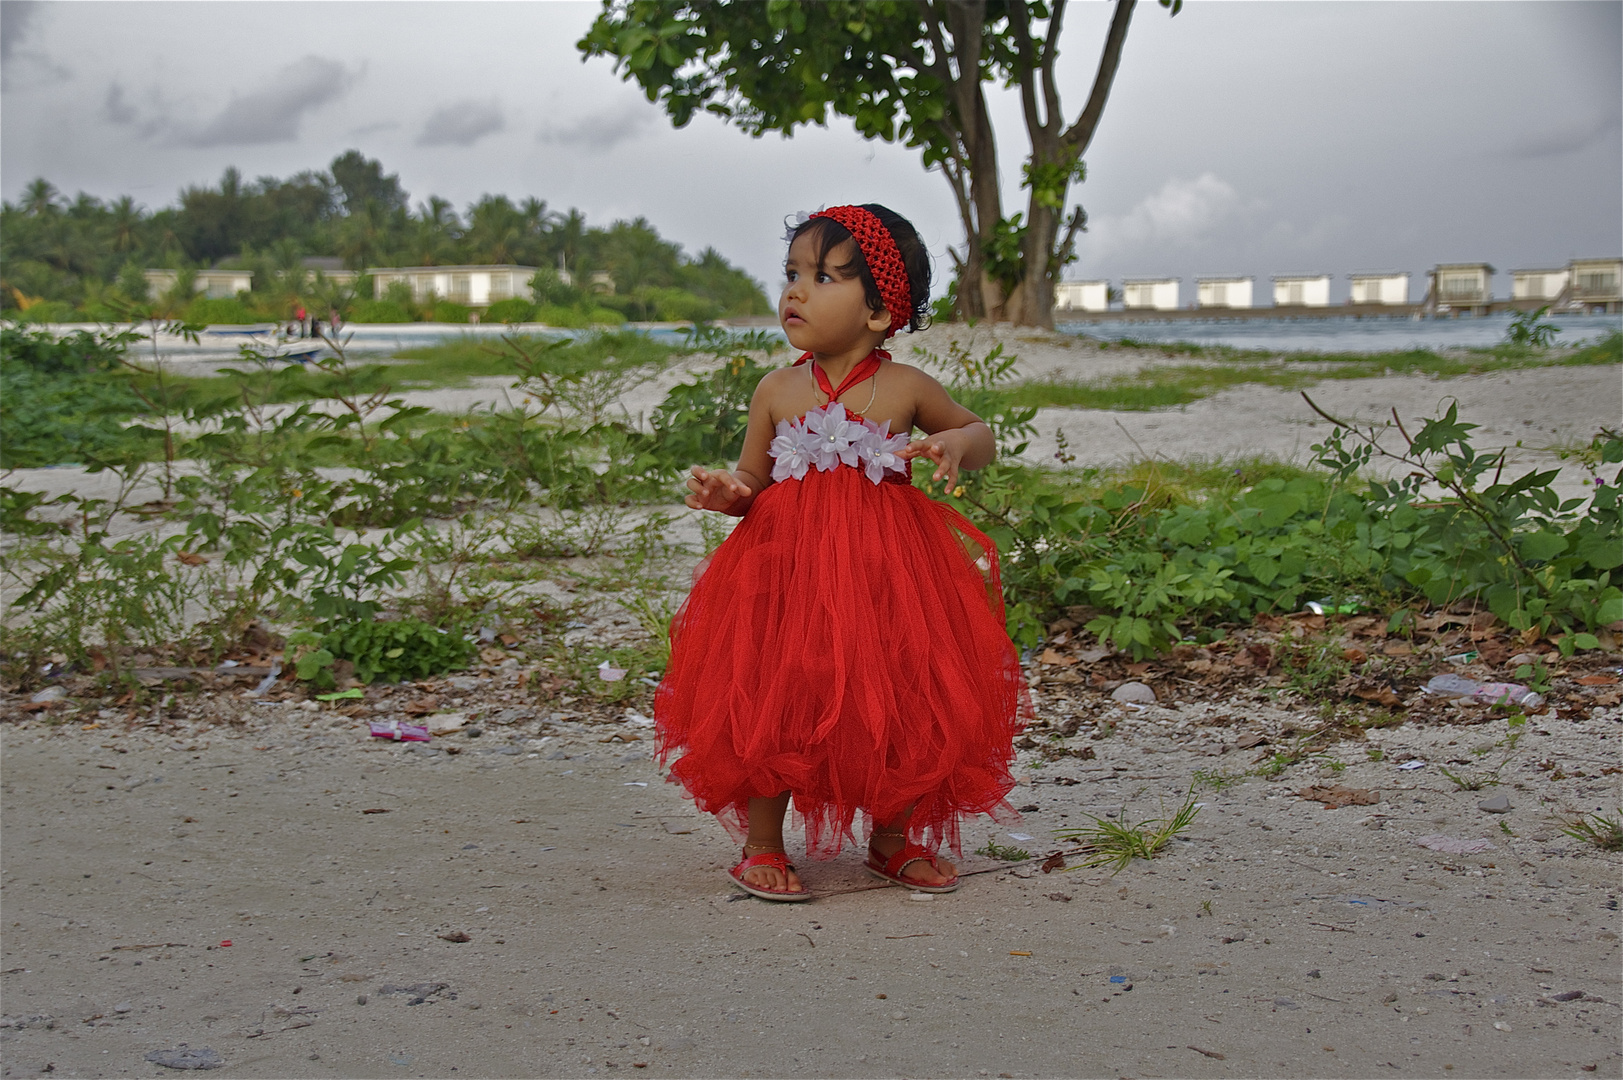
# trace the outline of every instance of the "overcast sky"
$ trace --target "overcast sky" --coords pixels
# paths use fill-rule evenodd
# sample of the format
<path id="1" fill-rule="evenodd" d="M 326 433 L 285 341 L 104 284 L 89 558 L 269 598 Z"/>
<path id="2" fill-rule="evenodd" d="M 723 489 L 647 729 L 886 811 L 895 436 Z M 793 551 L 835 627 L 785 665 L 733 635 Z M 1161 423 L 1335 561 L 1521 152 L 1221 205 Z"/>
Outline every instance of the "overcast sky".
<path id="1" fill-rule="evenodd" d="M 172 204 L 182 186 L 215 183 L 228 165 L 251 177 L 322 168 L 351 146 L 383 161 L 417 201 L 438 193 L 461 207 L 487 191 L 581 209 L 594 225 L 641 215 L 692 253 L 710 244 L 776 289 L 785 216 L 842 202 L 882 201 L 916 221 L 946 275 L 945 247 L 962 238 L 947 186 L 904 147 L 862 141 L 845 122 L 754 140 L 705 116 L 678 131 L 603 59 L 583 63 L 574 45 L 599 9 L 597 3 L 105 3 L 4 1 L 0 73 L 0 190 L 12 201 L 38 175 L 69 193 L 130 194 L 151 209 Z M 1183 276 L 1222 273 L 1332 272 L 1344 297 L 1348 271 L 1402 268 L 1418 275 L 1437 262 L 1488 260 L 1501 271 L 1496 291 L 1508 293 L 1508 270 L 1623 253 L 1623 3 L 1188 2 L 1176 18 L 1150 0 L 1139 5 L 1105 119 L 1087 156 L 1089 180 L 1072 191 L 1093 219 L 1069 277 Z M 1075 2 L 1062 46 L 1063 100 L 1074 118 L 1090 84 L 1111 5 Z M 1026 146 L 1016 98 L 994 95 L 1007 214 L 1023 208 L 1017 177 Z"/>

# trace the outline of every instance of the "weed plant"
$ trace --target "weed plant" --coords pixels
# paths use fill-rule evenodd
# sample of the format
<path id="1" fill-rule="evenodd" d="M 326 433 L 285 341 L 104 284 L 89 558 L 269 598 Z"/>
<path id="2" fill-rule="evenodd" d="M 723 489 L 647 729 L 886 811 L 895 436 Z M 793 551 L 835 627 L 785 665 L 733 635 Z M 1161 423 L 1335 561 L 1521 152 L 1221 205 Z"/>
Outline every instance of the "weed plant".
<path id="1" fill-rule="evenodd" d="M 1514 713 L 1507 717 L 1507 732 L 1504 737 L 1490 745 L 1473 752 L 1483 757 L 1496 749 L 1503 751 L 1498 761 L 1491 769 L 1454 771 L 1445 766 L 1439 766 L 1439 771 L 1460 790 L 1474 791 L 1497 785 L 1504 769 L 1514 757 L 1517 746 L 1525 731 L 1527 721 L 1524 714 Z"/>
<path id="2" fill-rule="evenodd" d="M 1609 817 L 1598 813 L 1594 814 L 1574 813 L 1560 818 L 1562 833 L 1578 841 L 1609 852 L 1623 851 L 1623 809 L 1616 817 Z"/>
<path id="3" fill-rule="evenodd" d="M 1119 821 L 1089 815 L 1094 824 L 1056 832 L 1058 838 L 1082 844 L 1088 849 L 1074 868 L 1092 868 L 1112 865 L 1116 874 L 1136 858 L 1150 860 L 1163 850 L 1170 841 L 1188 828 L 1200 811 L 1191 789 L 1181 806 L 1169 817 L 1142 820 L 1135 823 L 1128 822 L 1123 809 L 1123 818 Z"/>

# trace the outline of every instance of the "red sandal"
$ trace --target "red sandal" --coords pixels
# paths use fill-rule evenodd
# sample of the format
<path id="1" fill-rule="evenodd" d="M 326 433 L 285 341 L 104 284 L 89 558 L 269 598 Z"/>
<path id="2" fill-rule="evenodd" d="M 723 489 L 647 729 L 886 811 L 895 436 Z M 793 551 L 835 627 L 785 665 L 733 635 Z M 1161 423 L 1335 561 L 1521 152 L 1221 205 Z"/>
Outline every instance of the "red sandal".
<path id="1" fill-rule="evenodd" d="M 907 867 L 916 862 L 926 862 L 940 874 L 935 854 L 910 841 L 906 841 L 900 849 L 886 859 L 870 845 L 865 869 L 874 876 L 915 891 L 927 893 L 949 893 L 959 888 L 960 879 L 955 875 L 943 883 L 931 885 L 918 882 L 901 876 Z"/>
<path id="2" fill-rule="evenodd" d="M 787 861 L 786 852 L 763 852 L 752 856 L 746 855 L 734 868 L 726 872 L 729 879 L 736 885 L 752 895 L 764 899 L 783 902 L 799 902 L 813 899 L 813 894 L 802 885 L 802 891 L 776 890 L 753 884 L 745 880 L 743 876 L 749 869 L 759 866 L 767 866 L 778 870 L 787 877 L 788 872 L 796 869 Z"/>

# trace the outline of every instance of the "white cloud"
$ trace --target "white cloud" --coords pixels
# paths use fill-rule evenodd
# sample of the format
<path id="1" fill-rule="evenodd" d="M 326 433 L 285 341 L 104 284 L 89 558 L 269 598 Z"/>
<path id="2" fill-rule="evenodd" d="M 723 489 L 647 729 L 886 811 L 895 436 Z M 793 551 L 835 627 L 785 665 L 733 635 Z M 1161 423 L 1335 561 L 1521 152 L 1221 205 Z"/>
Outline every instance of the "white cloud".
<path id="1" fill-rule="evenodd" d="M 498 102 L 461 101 L 442 107 L 428 117 L 416 142 L 420 146 L 470 146 L 485 135 L 504 130 L 505 121 Z"/>
<path id="2" fill-rule="evenodd" d="M 1122 215 L 1098 215 L 1090 226 L 1090 238 L 1086 244 L 1094 257 L 1149 248 L 1161 250 L 1194 244 L 1252 215 L 1257 206 L 1244 200 L 1233 186 L 1213 173 L 1207 172 L 1192 179 L 1170 179 L 1161 188 L 1145 197 Z"/>

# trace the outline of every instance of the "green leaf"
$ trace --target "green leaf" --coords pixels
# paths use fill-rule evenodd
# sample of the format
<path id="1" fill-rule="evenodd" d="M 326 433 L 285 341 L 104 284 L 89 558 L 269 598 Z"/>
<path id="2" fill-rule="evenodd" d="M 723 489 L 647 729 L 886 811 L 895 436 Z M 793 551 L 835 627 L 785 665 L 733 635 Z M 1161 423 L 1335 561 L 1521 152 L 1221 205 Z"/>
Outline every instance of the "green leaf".
<path id="1" fill-rule="evenodd" d="M 1522 535 L 1518 539 L 1518 547 L 1523 558 L 1538 561 L 1546 561 L 1559 555 L 1565 551 L 1567 544 L 1566 537 L 1557 533 L 1543 532 Z"/>

